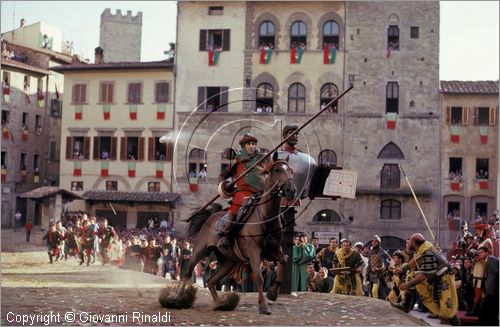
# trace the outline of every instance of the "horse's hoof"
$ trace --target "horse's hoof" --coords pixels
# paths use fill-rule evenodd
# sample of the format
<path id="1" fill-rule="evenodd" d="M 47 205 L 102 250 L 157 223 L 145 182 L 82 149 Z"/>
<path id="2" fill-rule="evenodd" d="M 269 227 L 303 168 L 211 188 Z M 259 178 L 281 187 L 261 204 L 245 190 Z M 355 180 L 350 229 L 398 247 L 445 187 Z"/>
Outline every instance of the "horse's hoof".
<path id="1" fill-rule="evenodd" d="M 277 297 L 277 293 L 273 292 L 269 292 L 271 291 L 267 292 L 266 296 L 269 300 L 274 301 L 276 301 L 278 296 Z"/>
<path id="2" fill-rule="evenodd" d="M 262 305 L 260 305 L 259 308 L 259 313 L 262 314 L 270 315 L 271 313 L 271 311 L 268 305 L 266 304 Z"/>

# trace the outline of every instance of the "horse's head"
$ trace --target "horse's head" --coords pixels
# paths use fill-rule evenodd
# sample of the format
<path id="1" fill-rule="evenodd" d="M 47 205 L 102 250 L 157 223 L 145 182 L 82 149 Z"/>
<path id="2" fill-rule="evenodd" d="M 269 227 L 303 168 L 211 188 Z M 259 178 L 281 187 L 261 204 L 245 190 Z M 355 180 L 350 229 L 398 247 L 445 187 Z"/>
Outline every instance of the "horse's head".
<path id="1" fill-rule="evenodd" d="M 287 160 L 276 160 L 269 164 L 266 168 L 268 175 L 266 182 L 266 190 L 272 192 L 277 192 L 279 196 L 281 196 L 289 200 L 294 199 L 296 193 L 296 189 L 295 185 L 293 181 L 293 170 L 289 165 Z"/>

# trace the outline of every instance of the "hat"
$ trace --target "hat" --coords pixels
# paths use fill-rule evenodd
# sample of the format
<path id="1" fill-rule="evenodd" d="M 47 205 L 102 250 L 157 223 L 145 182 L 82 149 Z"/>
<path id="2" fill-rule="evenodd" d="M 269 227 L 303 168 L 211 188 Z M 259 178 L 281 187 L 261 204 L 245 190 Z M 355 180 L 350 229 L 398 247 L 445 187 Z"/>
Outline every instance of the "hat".
<path id="1" fill-rule="evenodd" d="M 286 125 L 283 129 L 282 134 L 285 138 L 286 137 L 289 131 L 297 130 L 298 129 L 298 125 Z"/>
<path id="2" fill-rule="evenodd" d="M 239 144 L 242 146 L 249 142 L 253 142 L 257 143 L 259 141 L 250 133 L 244 133 L 240 139 Z"/>
<path id="3" fill-rule="evenodd" d="M 378 235 L 374 235 L 373 239 L 371 240 L 375 240 L 379 242 L 380 243 L 381 243 L 381 239 Z"/>
<path id="4" fill-rule="evenodd" d="M 355 247 L 361 246 L 362 247 L 365 245 L 361 242 L 359 241 L 355 243 Z"/>

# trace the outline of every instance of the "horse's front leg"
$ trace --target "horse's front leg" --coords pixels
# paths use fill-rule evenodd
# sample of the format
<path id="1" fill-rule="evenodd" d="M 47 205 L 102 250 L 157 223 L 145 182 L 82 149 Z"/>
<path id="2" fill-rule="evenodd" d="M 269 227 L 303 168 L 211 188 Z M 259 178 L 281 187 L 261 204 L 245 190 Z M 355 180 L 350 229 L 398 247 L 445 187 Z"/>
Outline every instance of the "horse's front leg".
<path id="1" fill-rule="evenodd" d="M 267 294 L 267 298 L 272 301 L 276 301 L 279 293 L 281 283 L 282 283 L 284 272 L 285 266 L 287 261 L 287 257 L 283 252 L 281 246 L 280 246 L 276 257 L 277 259 L 277 263 L 276 276 L 274 284 L 271 288 Z"/>
<path id="2" fill-rule="evenodd" d="M 179 296 L 181 296 L 185 290 L 185 288 L 191 286 L 193 283 L 191 276 L 192 276 L 194 269 L 199 261 L 203 260 L 202 259 L 206 254 L 207 247 L 196 248 L 196 246 L 193 250 L 193 253 L 188 263 L 188 267 L 187 271 L 184 276 L 181 276 L 181 284 L 179 292 Z"/>
<path id="3" fill-rule="evenodd" d="M 219 270 L 207 280 L 207 286 L 212 296 L 215 306 L 216 310 L 220 300 L 217 292 L 216 287 L 217 284 L 221 279 L 229 274 L 234 266 L 235 265 L 231 261 L 222 259 L 218 262 Z"/>
<path id="4" fill-rule="evenodd" d="M 250 258 L 250 263 L 252 271 L 256 274 L 256 280 L 258 288 L 258 294 L 259 314 L 271 314 L 271 311 L 268 305 L 265 297 L 263 291 L 263 287 L 264 281 L 260 269 L 260 256 L 258 253 L 254 253 Z"/>

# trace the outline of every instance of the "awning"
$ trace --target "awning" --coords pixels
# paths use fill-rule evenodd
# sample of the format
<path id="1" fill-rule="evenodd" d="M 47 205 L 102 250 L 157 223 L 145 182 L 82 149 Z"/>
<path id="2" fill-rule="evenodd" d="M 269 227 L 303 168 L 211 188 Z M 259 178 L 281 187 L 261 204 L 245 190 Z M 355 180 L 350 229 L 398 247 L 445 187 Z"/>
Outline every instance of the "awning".
<path id="1" fill-rule="evenodd" d="M 19 197 L 34 200 L 41 200 L 55 195 L 59 193 L 62 194 L 63 198 L 72 200 L 79 199 L 83 199 L 82 197 L 74 193 L 56 186 L 43 186 L 45 187 L 40 187 L 30 191 L 23 193 Z"/>
<path id="2" fill-rule="evenodd" d="M 87 191 L 82 195 L 85 200 L 101 201 L 122 202 L 139 202 L 162 203 L 173 203 L 179 198 L 180 194 L 176 193 L 160 192 L 134 192 L 114 191 L 95 190 L 91 191 Z"/>

